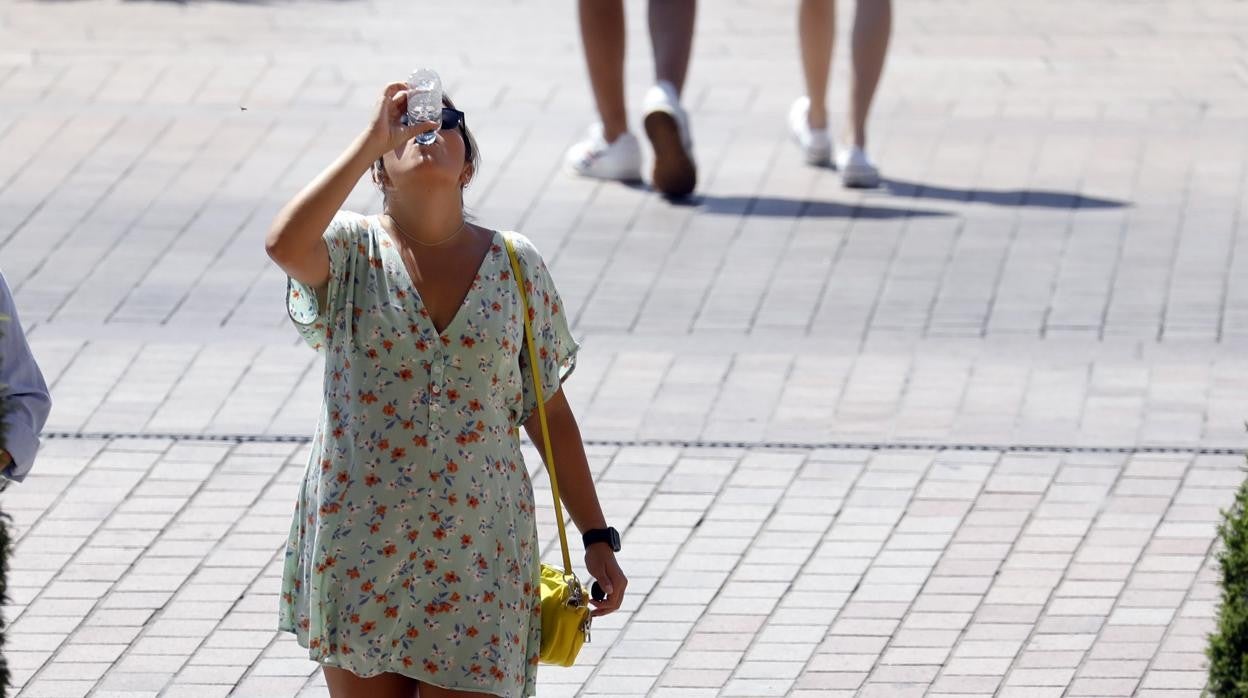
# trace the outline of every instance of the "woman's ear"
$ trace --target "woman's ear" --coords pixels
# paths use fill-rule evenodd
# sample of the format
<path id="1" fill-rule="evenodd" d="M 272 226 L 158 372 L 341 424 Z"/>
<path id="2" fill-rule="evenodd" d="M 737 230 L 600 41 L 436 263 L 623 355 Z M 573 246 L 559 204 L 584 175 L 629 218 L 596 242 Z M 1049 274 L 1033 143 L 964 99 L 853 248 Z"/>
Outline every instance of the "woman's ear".
<path id="1" fill-rule="evenodd" d="M 385 192 L 392 190 L 392 184 L 386 172 L 382 161 L 378 160 L 374 165 L 372 169 L 372 178 L 374 183 Z"/>
<path id="2" fill-rule="evenodd" d="M 461 172 L 460 183 L 461 189 L 466 188 L 472 179 L 475 173 L 475 168 L 471 163 L 467 163 Z"/>

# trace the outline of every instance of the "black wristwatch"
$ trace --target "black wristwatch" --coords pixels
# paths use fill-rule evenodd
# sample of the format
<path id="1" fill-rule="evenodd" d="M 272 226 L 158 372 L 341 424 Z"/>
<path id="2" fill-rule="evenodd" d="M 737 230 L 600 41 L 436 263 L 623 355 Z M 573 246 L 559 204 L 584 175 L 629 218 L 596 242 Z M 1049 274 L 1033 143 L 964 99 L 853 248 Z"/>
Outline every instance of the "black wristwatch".
<path id="1" fill-rule="evenodd" d="M 607 543 L 614 552 L 620 552 L 621 548 L 621 543 L 618 531 L 614 527 L 610 527 L 603 529 L 593 529 L 582 534 L 583 543 L 586 548 L 597 543 Z"/>

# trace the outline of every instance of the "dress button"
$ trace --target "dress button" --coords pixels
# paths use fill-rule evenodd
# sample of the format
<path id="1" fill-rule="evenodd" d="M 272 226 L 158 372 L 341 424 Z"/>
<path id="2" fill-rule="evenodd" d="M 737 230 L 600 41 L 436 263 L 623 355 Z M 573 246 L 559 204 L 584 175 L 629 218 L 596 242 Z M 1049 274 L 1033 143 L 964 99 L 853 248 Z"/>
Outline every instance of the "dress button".
<path id="1" fill-rule="evenodd" d="M 436 395 L 436 394 L 440 394 L 440 386 L 436 385 L 435 384 L 432 388 L 432 393 Z"/>

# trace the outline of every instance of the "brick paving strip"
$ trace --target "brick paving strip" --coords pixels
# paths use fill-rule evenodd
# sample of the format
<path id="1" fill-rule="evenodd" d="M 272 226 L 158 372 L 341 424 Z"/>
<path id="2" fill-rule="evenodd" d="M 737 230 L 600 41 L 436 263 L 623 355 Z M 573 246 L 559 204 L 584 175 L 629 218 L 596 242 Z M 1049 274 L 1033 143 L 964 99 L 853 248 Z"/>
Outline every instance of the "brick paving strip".
<path id="1" fill-rule="evenodd" d="M 1201 652 L 1216 590 L 1207 557 L 1219 501 L 1240 475 L 1240 457 L 1192 453 L 1017 453 L 1006 451 L 593 447 L 590 457 L 612 519 L 623 523 L 633 585 L 627 611 L 599 622 L 583 661 L 575 669 L 542 671 L 542 695 L 617 693 L 773 695 L 980 693 L 1023 687 L 1043 693 L 1047 681 L 1074 695 L 1129 695 L 1134 689 L 1199 686 Z M 284 535 L 307 453 L 301 445 L 285 442 L 214 443 L 147 438 L 50 441 L 37 488 L 23 488 L 5 501 L 18 521 L 12 663 L 28 695 L 245 695 L 326 695 L 299 647 L 272 630 Z M 549 556 L 553 530 L 541 525 Z M 535 472 L 541 503 L 545 481 Z"/>

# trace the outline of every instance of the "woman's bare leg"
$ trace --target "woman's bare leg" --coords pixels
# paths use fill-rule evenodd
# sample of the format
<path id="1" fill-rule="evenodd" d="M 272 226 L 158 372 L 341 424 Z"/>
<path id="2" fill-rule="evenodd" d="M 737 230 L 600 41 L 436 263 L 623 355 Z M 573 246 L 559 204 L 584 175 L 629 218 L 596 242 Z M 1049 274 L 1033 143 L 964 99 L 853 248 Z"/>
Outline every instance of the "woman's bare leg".
<path id="1" fill-rule="evenodd" d="M 890 0 L 857 0 L 852 39 L 853 80 L 851 84 L 850 107 L 850 137 L 854 145 L 865 148 L 867 136 L 866 127 L 870 110 L 883 70 L 891 33 L 892 6 Z"/>
<path id="2" fill-rule="evenodd" d="M 648 7 L 649 28 L 655 65 L 656 80 L 672 82 L 678 94 L 682 94 L 689 67 L 696 13 L 696 0 L 650 0 Z"/>
<path id="3" fill-rule="evenodd" d="M 451 690 L 442 688 L 425 683 L 421 683 L 418 694 L 419 698 L 488 698 L 488 694 L 484 694 L 479 692 L 459 691 Z"/>
<path id="4" fill-rule="evenodd" d="M 586 61 L 592 88 L 603 128 L 603 136 L 609 144 L 628 130 L 624 79 L 626 44 L 625 12 L 623 0 L 579 0 L 578 9 L 580 27 Z"/>
<path id="5" fill-rule="evenodd" d="M 321 666 L 332 698 L 416 698 L 419 684 L 416 680 L 396 673 L 385 673 L 371 678 L 362 678 L 349 671 L 335 667 Z"/>
<path id="6" fill-rule="evenodd" d="M 835 32 L 835 0 L 801 0 L 798 18 L 801 56 L 807 92 L 810 101 L 809 112 L 809 124 L 812 129 L 826 129 L 828 120 L 827 101 L 828 85 L 832 61 Z"/>

